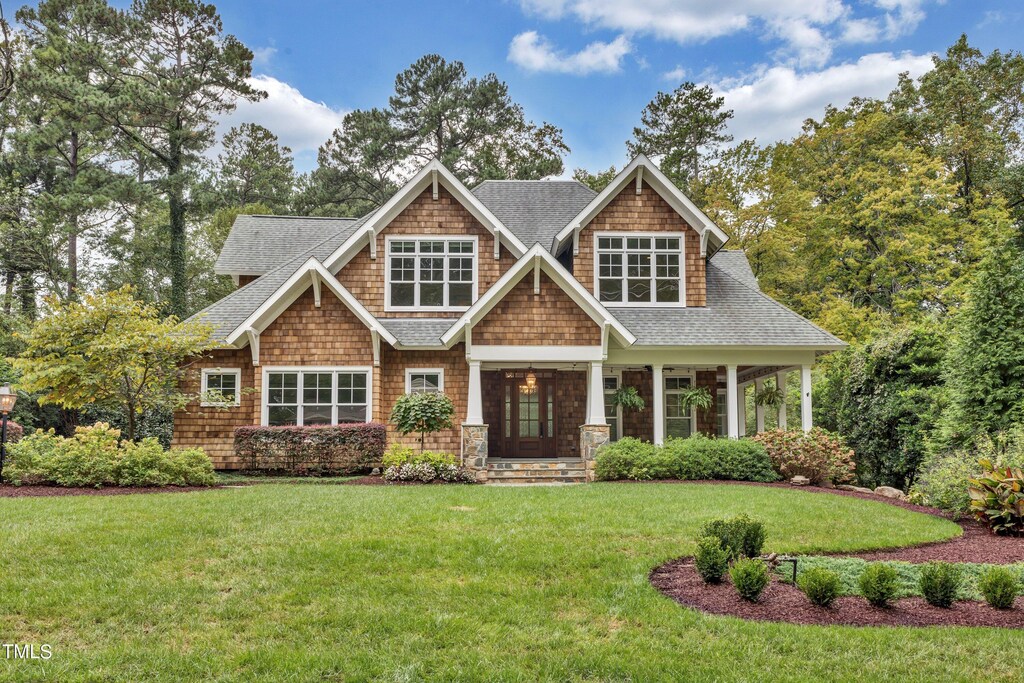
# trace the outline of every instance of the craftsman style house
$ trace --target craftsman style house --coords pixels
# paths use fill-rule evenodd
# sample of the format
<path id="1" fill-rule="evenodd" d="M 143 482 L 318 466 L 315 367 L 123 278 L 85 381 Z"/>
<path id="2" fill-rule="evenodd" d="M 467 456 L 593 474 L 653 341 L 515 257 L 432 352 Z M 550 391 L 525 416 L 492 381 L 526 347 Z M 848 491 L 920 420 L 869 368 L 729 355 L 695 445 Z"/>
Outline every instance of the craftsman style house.
<path id="1" fill-rule="evenodd" d="M 233 276 L 240 288 L 200 313 L 224 343 L 202 362 L 202 392 L 220 391 L 231 405 L 228 409 L 193 404 L 175 416 L 174 442 L 205 447 L 219 469 L 239 466 L 232 449 L 234 428 L 243 425 L 310 425 L 357 421 L 387 421 L 396 398 L 407 392 L 444 391 L 456 405 L 456 428 L 429 438 L 428 447 L 456 453 L 483 478 L 502 463 L 559 459 L 590 465 L 595 448 L 609 439 L 632 436 L 660 443 L 667 437 L 703 433 L 737 438 L 746 430 L 744 388 L 778 380 L 797 370 L 801 381 L 801 425 L 811 428 L 810 372 L 816 356 L 843 347 L 842 342 L 762 293 L 742 252 L 724 249 L 728 237 L 645 157 L 637 157 L 600 194 L 575 181 L 486 181 L 469 190 L 438 161 L 427 165 L 380 208 L 358 219 L 239 215 L 216 265 L 216 272 Z M 623 410 L 611 398 L 620 387 L 635 387 L 647 405 L 643 411 Z M 717 400 L 711 410 L 692 409 L 680 398 L 693 387 L 704 387 Z M 764 407 L 758 406 L 756 426 L 764 426 Z M 786 424 L 782 406 L 777 421 Z"/>

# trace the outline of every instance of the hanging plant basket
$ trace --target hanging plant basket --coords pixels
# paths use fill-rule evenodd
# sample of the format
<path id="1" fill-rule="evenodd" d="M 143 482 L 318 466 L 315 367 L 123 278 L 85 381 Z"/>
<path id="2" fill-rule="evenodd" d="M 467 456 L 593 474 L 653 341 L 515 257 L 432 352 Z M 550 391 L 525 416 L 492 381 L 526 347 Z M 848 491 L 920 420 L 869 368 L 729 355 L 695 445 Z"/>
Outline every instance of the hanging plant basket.
<path id="1" fill-rule="evenodd" d="M 754 401 L 756 406 L 763 406 L 778 407 L 785 401 L 785 391 L 781 388 L 776 387 L 774 388 L 765 388 L 756 393 Z"/>
<path id="2" fill-rule="evenodd" d="M 705 411 L 711 409 L 714 404 L 714 401 L 710 392 L 707 387 L 692 387 L 679 392 L 678 397 L 681 406 L 684 410 L 688 410 L 692 408 L 697 408 Z"/>
<path id="3" fill-rule="evenodd" d="M 641 411 L 645 409 L 645 402 L 635 387 L 629 386 L 622 386 L 612 394 L 612 400 L 614 404 L 628 410 Z"/>

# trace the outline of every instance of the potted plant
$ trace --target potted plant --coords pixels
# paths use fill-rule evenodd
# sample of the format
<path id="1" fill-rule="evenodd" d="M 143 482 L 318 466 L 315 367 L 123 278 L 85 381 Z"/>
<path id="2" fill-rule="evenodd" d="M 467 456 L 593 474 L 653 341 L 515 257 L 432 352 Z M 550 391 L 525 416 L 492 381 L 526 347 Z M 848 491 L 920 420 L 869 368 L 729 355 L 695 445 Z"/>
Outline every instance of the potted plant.
<path id="1" fill-rule="evenodd" d="M 685 410 L 695 408 L 706 411 L 712 408 L 714 401 L 710 392 L 707 387 L 690 387 L 679 392 L 678 397 L 681 407 Z"/>
<path id="2" fill-rule="evenodd" d="M 639 394 L 638 390 L 632 386 L 620 386 L 612 395 L 612 400 L 614 404 L 628 410 L 642 411 L 645 407 L 645 401 Z"/>
<path id="3" fill-rule="evenodd" d="M 783 388 L 777 387 L 764 387 L 761 391 L 757 392 L 754 399 L 756 405 L 770 407 L 778 407 L 785 401 L 785 393 Z"/>

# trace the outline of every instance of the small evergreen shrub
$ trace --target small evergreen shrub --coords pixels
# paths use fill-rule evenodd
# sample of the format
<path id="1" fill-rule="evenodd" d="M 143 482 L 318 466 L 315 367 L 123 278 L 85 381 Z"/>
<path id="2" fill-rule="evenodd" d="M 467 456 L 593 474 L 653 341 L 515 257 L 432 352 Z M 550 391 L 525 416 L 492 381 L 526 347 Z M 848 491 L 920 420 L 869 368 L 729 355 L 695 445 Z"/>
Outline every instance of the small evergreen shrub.
<path id="1" fill-rule="evenodd" d="M 992 567 L 980 576 L 977 582 L 977 588 L 989 605 L 998 609 L 1010 609 L 1013 605 L 1020 588 L 1020 583 L 1015 575 L 1010 570 L 1003 567 Z"/>
<path id="2" fill-rule="evenodd" d="M 596 460 L 596 477 L 602 480 L 629 480 L 683 479 L 692 480 L 717 479 L 770 482 L 778 479 L 767 453 L 761 445 L 749 439 L 719 439 L 697 434 L 687 438 L 669 438 L 662 447 L 630 437 L 605 445 L 599 450 Z"/>
<path id="3" fill-rule="evenodd" d="M 842 590 L 841 580 L 838 574 L 830 570 L 820 567 L 815 567 L 801 573 L 798 578 L 797 584 L 800 589 L 808 598 L 812 604 L 822 607 L 829 607 L 840 594 Z"/>
<path id="4" fill-rule="evenodd" d="M 922 594 L 927 602 L 931 605 L 946 608 L 951 607 L 956 600 L 962 583 L 961 571 L 956 565 L 945 562 L 930 562 L 921 567 L 919 586 Z"/>
<path id="5" fill-rule="evenodd" d="M 701 529 L 699 536 L 704 537 L 710 536 L 716 538 L 732 559 L 744 557 L 749 558 L 755 558 L 760 556 L 765 542 L 766 532 L 764 524 L 746 515 L 742 514 L 732 518 L 712 520 L 706 523 Z"/>
<path id="6" fill-rule="evenodd" d="M 872 605 L 878 607 L 886 607 L 895 599 L 899 590 L 899 576 L 897 570 L 885 563 L 872 563 L 867 565 L 859 577 L 858 586 L 861 594 Z"/>
<path id="7" fill-rule="evenodd" d="M 770 580 L 769 571 L 765 563 L 757 559 L 747 558 L 742 558 L 735 561 L 729 571 L 730 577 L 740 597 L 751 602 L 757 602 Z"/>
<path id="8" fill-rule="evenodd" d="M 720 541 L 714 536 L 704 536 L 697 539 L 697 547 L 694 558 L 696 570 L 705 583 L 715 584 L 720 583 L 728 568 L 729 554 L 722 546 Z"/>
<path id="9" fill-rule="evenodd" d="M 368 470 L 382 462 L 386 438 L 386 427 L 378 423 L 349 423 L 334 425 L 269 427 L 265 426 L 246 426 L 235 429 L 234 450 L 248 470 L 280 472 L 300 475 L 347 474 Z"/>
<path id="10" fill-rule="evenodd" d="M 615 442 L 602 446 L 597 454 L 595 464 L 595 474 L 598 479 L 605 480 L 616 480 L 629 479 L 640 480 L 653 478 L 651 474 L 651 466 L 657 449 L 654 444 L 630 437 L 625 437 Z"/>
<path id="11" fill-rule="evenodd" d="M 853 451 L 847 447 L 839 436 L 819 428 L 814 428 L 808 432 L 800 430 L 774 430 L 761 433 L 755 436 L 753 440 L 762 444 L 766 450 L 775 470 L 787 479 L 797 476 L 805 476 L 816 484 L 827 480 L 838 484 L 853 479 L 854 469 Z"/>

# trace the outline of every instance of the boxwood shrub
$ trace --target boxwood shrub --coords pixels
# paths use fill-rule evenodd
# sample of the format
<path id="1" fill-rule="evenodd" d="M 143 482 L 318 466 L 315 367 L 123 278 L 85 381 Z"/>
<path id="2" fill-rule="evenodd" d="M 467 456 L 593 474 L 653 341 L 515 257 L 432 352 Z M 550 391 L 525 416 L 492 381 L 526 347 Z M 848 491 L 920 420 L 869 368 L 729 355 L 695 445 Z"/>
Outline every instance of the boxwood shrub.
<path id="1" fill-rule="evenodd" d="M 687 438 L 669 438 L 662 447 L 631 437 L 627 437 L 601 447 L 596 458 L 596 477 L 602 480 L 713 479 L 770 482 L 778 479 L 764 447 L 749 439 L 719 439 L 698 434 Z"/>
<path id="2" fill-rule="evenodd" d="M 348 424 L 313 426 L 284 426 L 278 427 L 246 426 L 235 429 L 234 447 L 245 468 L 252 471 L 276 472 L 297 475 L 348 474 L 368 470 L 382 463 L 386 438 L 386 426 L 378 423 L 352 423 Z"/>

